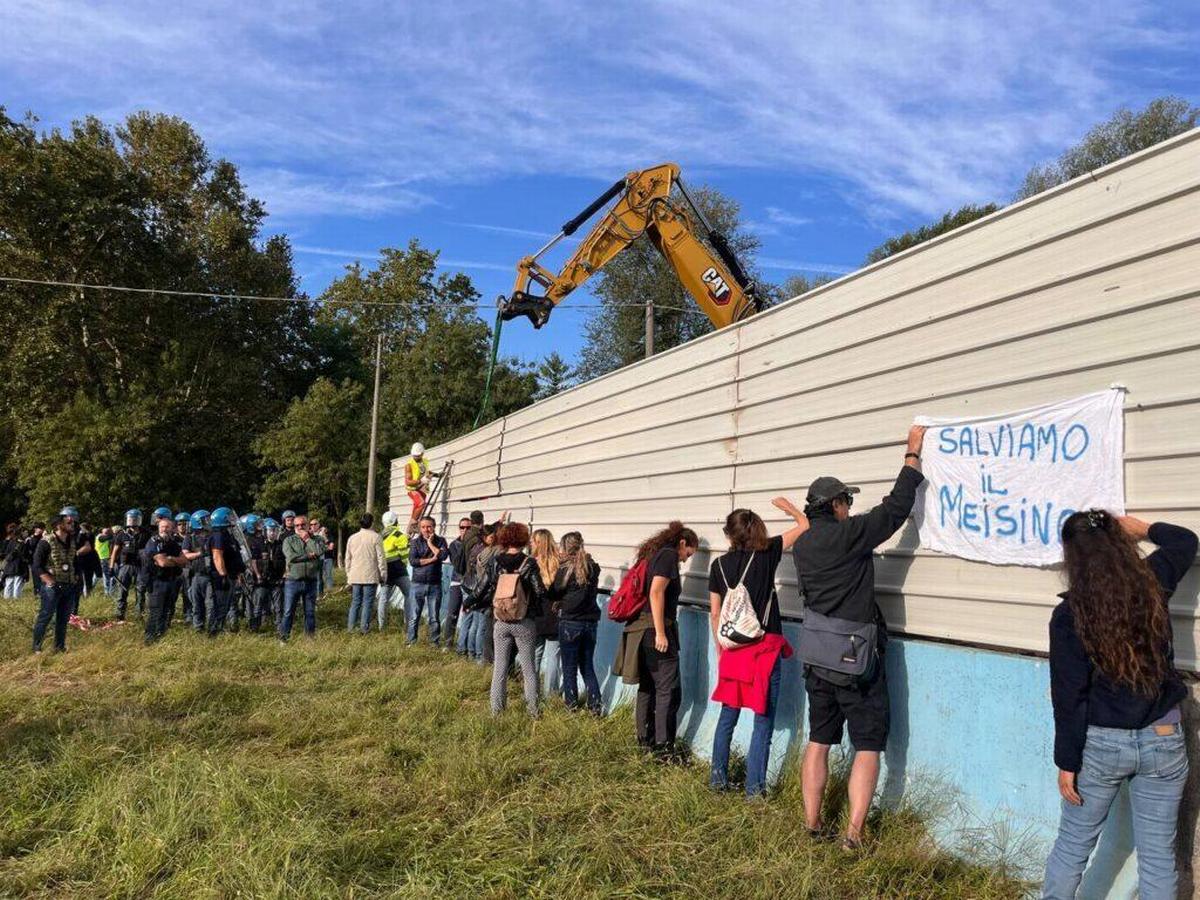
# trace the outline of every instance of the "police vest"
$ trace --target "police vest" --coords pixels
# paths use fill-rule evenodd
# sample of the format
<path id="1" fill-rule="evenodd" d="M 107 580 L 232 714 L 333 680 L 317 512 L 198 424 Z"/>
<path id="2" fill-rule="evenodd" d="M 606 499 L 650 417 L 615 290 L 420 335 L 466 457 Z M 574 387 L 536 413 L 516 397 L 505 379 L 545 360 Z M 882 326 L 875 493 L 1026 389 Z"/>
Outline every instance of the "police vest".
<path id="1" fill-rule="evenodd" d="M 76 580 L 75 573 L 76 544 L 72 535 L 65 546 L 54 532 L 47 532 L 44 537 L 49 546 L 49 569 L 57 585 L 74 585 Z"/>

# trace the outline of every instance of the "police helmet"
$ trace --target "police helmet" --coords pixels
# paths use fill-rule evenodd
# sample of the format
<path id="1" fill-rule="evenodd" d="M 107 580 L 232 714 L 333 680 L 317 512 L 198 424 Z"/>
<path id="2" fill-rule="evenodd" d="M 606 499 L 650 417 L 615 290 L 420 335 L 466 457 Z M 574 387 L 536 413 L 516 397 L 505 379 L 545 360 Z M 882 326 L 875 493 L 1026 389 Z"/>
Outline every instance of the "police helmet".
<path id="1" fill-rule="evenodd" d="M 253 534 L 257 532 L 259 522 L 261 521 L 259 516 L 255 514 L 248 514 L 243 517 L 242 524 L 243 530 L 248 534 Z"/>
<path id="2" fill-rule="evenodd" d="M 289 518 L 293 518 L 297 515 L 293 510 L 289 509 L 285 509 L 281 515 L 281 519 L 285 520 Z"/>
<path id="3" fill-rule="evenodd" d="M 169 507 L 161 506 L 154 510 L 151 516 L 151 524 L 156 524 L 160 518 L 172 519 L 172 513 Z"/>
<path id="4" fill-rule="evenodd" d="M 208 515 L 207 511 L 199 511 L 189 516 L 189 526 L 191 530 L 196 531 L 203 530 L 208 527 Z"/>
<path id="5" fill-rule="evenodd" d="M 263 520 L 263 525 L 264 529 L 281 528 L 280 523 L 273 518 L 269 517 Z"/>
<path id="6" fill-rule="evenodd" d="M 67 505 L 61 509 L 58 515 L 59 519 L 70 518 L 78 523 L 80 519 L 79 512 L 75 506 Z"/>
<path id="7" fill-rule="evenodd" d="M 396 512 L 391 510 L 383 512 L 382 520 L 383 524 L 388 527 L 395 526 L 398 522 L 398 516 Z"/>
<path id="8" fill-rule="evenodd" d="M 125 514 L 125 522 L 126 526 L 131 526 L 136 527 L 142 524 L 143 517 L 140 509 L 128 509 Z"/>
<path id="9" fill-rule="evenodd" d="M 203 518 L 207 522 L 211 515 L 210 511 L 206 509 L 199 509 L 193 512 L 192 516 L 199 516 Z"/>
<path id="10" fill-rule="evenodd" d="M 189 513 L 181 511 L 175 515 L 174 520 L 177 524 L 185 523 L 189 523 L 191 516 Z"/>
<path id="11" fill-rule="evenodd" d="M 232 526 L 236 520 L 236 514 L 230 507 L 220 507 L 212 512 L 210 519 L 210 526 L 213 528 L 222 528 Z"/>

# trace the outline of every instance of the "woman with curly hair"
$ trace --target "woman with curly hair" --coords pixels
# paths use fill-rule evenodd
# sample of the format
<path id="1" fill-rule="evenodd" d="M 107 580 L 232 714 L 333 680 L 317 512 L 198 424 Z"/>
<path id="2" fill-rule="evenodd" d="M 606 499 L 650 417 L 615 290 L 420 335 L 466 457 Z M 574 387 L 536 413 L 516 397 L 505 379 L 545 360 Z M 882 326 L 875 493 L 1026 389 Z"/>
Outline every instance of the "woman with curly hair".
<path id="1" fill-rule="evenodd" d="M 1139 877 L 1139 896 L 1146 900 L 1176 897 L 1175 844 L 1179 806 L 1189 770 L 1179 708 L 1187 692 L 1175 668 L 1168 600 L 1197 555 L 1197 536 L 1189 530 L 1164 523 L 1149 524 L 1129 516 L 1115 517 L 1099 509 L 1071 514 L 1061 527 L 1067 589 L 1050 622 L 1051 691 L 1055 722 L 1055 761 L 1063 803 L 1058 837 L 1047 863 L 1043 891 L 1044 898 L 1074 898 L 1087 862 L 1122 783 L 1129 786 Z M 1147 539 L 1159 548 L 1146 559 L 1139 554 L 1136 544 Z"/>
<path id="2" fill-rule="evenodd" d="M 635 712 L 637 739 L 640 745 L 651 750 L 662 760 L 671 761 L 677 759 L 675 744 L 678 714 L 682 697 L 679 667 L 679 634 L 676 620 L 678 603 L 682 591 L 680 565 L 690 559 L 698 547 L 698 538 L 695 532 L 678 521 L 672 521 L 663 529 L 646 539 L 637 550 L 636 562 L 646 561 L 650 600 L 640 616 L 625 625 L 621 638 L 613 674 L 620 674 L 624 683 L 638 684 Z"/>

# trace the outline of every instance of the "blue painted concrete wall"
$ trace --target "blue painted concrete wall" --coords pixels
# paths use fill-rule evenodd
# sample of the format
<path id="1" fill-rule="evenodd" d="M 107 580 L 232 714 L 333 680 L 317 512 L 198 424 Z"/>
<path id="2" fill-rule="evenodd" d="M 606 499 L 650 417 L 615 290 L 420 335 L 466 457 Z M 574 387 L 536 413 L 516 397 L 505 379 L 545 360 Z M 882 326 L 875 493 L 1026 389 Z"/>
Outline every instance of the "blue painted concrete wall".
<path id="1" fill-rule="evenodd" d="M 891 695 L 892 725 L 880 786 L 881 802 L 891 805 L 906 798 L 939 800 L 933 830 L 942 845 L 970 851 L 977 842 L 999 843 L 1017 855 L 1033 877 L 1038 878 L 1057 827 L 1060 802 L 1052 756 L 1053 728 L 1046 660 L 896 637 L 888 644 L 887 667 Z M 715 684 L 717 662 L 705 612 L 694 609 L 680 609 L 682 692 L 680 732 L 703 758 L 709 757 L 720 706 L 708 701 Z M 1136 884 L 1127 798 L 1121 797 L 1085 880 L 1082 898 L 1133 897 Z M 788 759 L 789 746 L 803 742 L 808 725 L 801 667 L 794 657 L 784 663 L 782 692 L 771 756 L 773 778 Z M 635 689 L 609 674 L 620 627 L 603 620 L 595 659 L 607 706 L 630 700 Z M 744 753 L 749 742 L 752 714 L 744 711 L 735 736 L 735 746 Z M 788 639 L 796 643 L 798 625 L 785 625 Z"/>

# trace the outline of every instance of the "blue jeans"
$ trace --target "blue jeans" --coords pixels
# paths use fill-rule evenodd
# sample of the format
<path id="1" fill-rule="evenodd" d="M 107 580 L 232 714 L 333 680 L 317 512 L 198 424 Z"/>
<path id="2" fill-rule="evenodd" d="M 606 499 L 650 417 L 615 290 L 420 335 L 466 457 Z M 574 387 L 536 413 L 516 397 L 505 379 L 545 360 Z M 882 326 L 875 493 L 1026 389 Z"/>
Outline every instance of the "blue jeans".
<path id="1" fill-rule="evenodd" d="M 540 636 L 536 639 L 535 650 L 535 667 L 540 674 L 543 670 L 543 659 L 547 660 L 545 667 L 547 690 L 547 694 L 561 695 L 562 691 L 562 669 L 559 649 L 555 639 Z M 554 644 L 549 650 L 549 655 L 547 659 L 547 644 Z"/>
<path id="2" fill-rule="evenodd" d="M 597 622 L 562 620 L 559 624 L 559 646 L 562 668 L 562 690 L 564 701 L 569 709 L 578 705 L 577 674 L 582 675 L 587 693 L 587 706 L 593 713 L 600 713 L 602 708 L 599 683 L 595 672 L 593 659 L 596 646 Z"/>
<path id="3" fill-rule="evenodd" d="M 413 583 L 406 608 L 407 640 L 409 644 L 416 643 L 422 610 L 427 607 L 427 613 L 430 642 L 436 646 L 440 643 L 440 611 L 442 596 L 442 585 L 438 583 L 418 583 Z"/>
<path id="4" fill-rule="evenodd" d="M 474 658 L 471 649 L 471 641 L 475 624 L 476 612 L 463 609 L 460 616 L 455 646 L 458 653 Z"/>
<path id="5" fill-rule="evenodd" d="M 381 632 L 385 629 L 388 607 L 400 610 L 402 615 L 407 603 L 407 598 L 411 591 L 411 585 L 407 576 L 401 576 L 397 583 L 382 586 L 377 595 L 377 623 Z"/>
<path id="6" fill-rule="evenodd" d="M 778 657 L 769 677 L 767 705 L 765 715 L 755 714 L 750 745 L 746 760 L 746 796 L 765 794 L 768 762 L 781 679 L 781 657 Z M 741 712 L 740 708 L 723 705 L 716 728 L 709 785 L 724 790 L 728 785 L 728 767 L 732 737 Z"/>
<path id="7" fill-rule="evenodd" d="M 320 578 L 321 583 L 320 587 L 321 593 L 326 593 L 332 590 L 334 586 L 334 574 L 335 562 L 333 558 L 325 557 L 322 562 Z"/>
<path id="8" fill-rule="evenodd" d="M 1082 767 L 1076 778 L 1076 790 L 1084 804 L 1078 807 L 1063 801 L 1058 837 L 1048 859 L 1042 897 L 1051 900 L 1074 898 L 1087 862 L 1103 828 L 1112 803 L 1122 784 L 1128 782 L 1138 869 L 1139 897 L 1143 900 L 1173 900 L 1178 895 L 1175 850 L 1178 812 L 1189 768 L 1181 725 L 1175 725 L 1171 734 L 1157 735 L 1153 727 L 1131 730 L 1089 726 L 1084 747 Z"/>
<path id="9" fill-rule="evenodd" d="M 77 586 L 58 584 L 51 586 L 36 581 L 40 603 L 33 631 L 33 651 L 40 651 L 51 618 L 55 619 L 54 632 L 54 649 L 60 651 L 66 651 L 66 636 L 68 623 L 78 590 Z"/>
<path id="10" fill-rule="evenodd" d="M 482 664 L 484 660 L 484 642 L 487 625 L 487 617 L 483 609 L 465 611 L 463 619 L 460 625 L 460 645 L 465 645 L 465 652 L 469 658 Z"/>
<path id="11" fill-rule="evenodd" d="M 291 632 L 298 600 L 303 598 L 304 624 L 305 633 L 310 636 L 315 633 L 316 623 L 315 611 L 318 588 L 318 577 L 304 579 L 284 579 L 284 610 L 278 633 L 280 640 L 287 641 Z"/>
<path id="12" fill-rule="evenodd" d="M 347 630 L 352 632 L 357 625 L 363 634 L 369 633 L 371 616 L 374 609 L 377 591 L 379 586 L 375 584 L 352 584 L 351 589 L 351 603 L 349 608 Z"/>
<path id="13" fill-rule="evenodd" d="M 4 599 L 19 599 L 21 594 L 24 582 L 24 578 L 19 575 L 12 575 L 4 579 Z"/>

